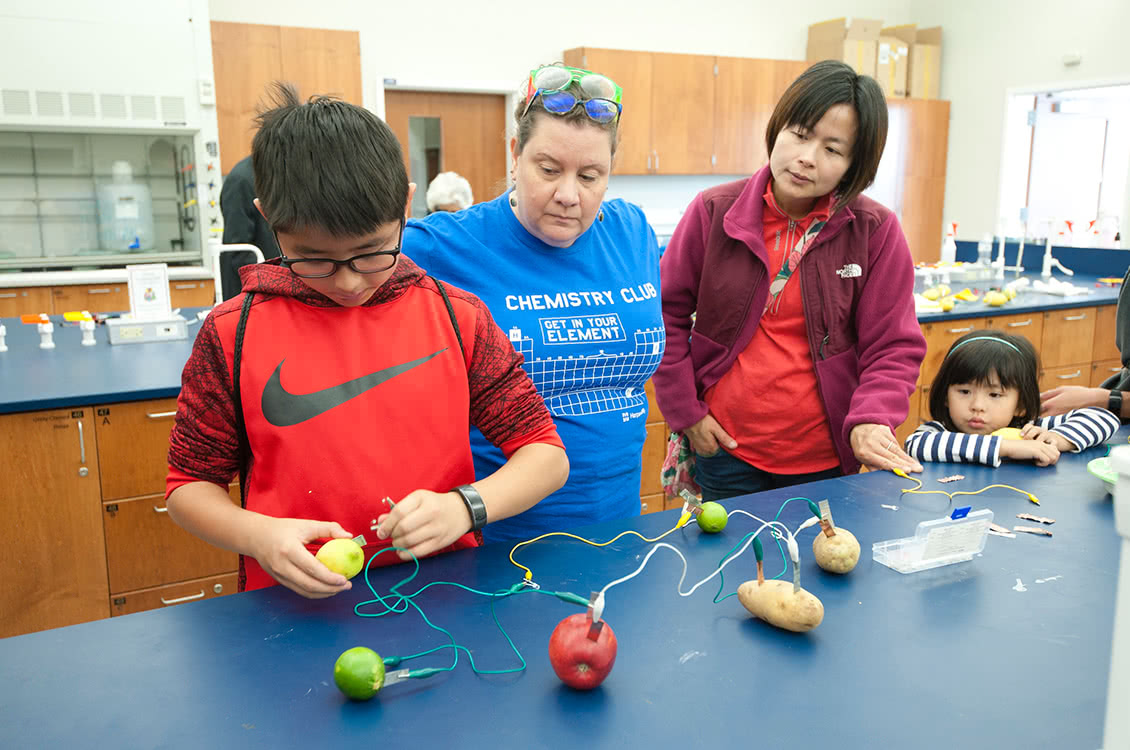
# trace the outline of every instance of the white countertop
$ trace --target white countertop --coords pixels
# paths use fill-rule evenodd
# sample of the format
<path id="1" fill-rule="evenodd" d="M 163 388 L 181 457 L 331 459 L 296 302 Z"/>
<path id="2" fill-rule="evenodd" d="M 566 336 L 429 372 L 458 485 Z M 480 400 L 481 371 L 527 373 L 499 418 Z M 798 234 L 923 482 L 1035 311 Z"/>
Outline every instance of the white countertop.
<path id="1" fill-rule="evenodd" d="M 36 287 L 66 285 L 112 283 L 126 283 L 128 274 L 124 268 L 90 270 L 86 271 L 57 271 L 0 273 L 0 288 L 25 287 Z M 169 266 L 168 271 L 169 280 L 192 280 L 211 279 L 213 275 L 211 269 L 199 266 Z"/>

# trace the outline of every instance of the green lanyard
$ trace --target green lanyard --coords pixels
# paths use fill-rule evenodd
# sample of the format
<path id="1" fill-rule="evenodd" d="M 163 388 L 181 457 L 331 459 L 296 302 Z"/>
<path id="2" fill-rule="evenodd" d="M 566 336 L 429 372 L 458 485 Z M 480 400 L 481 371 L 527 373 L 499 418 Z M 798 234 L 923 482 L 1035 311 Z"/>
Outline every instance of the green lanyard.
<path id="1" fill-rule="evenodd" d="M 780 295 L 789 279 L 802 258 L 827 222 L 823 220 L 815 220 L 800 238 L 786 257 L 780 269 L 770 286 L 769 293 L 764 312 L 776 314 L 779 307 Z"/>

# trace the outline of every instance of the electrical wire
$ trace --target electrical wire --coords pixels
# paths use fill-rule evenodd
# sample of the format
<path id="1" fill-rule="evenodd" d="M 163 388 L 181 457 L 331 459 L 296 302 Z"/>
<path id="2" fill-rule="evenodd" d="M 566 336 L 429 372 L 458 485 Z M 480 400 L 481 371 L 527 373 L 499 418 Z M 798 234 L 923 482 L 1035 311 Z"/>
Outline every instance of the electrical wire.
<path id="1" fill-rule="evenodd" d="M 528 582 L 533 579 L 532 569 L 516 561 L 514 556 L 519 548 L 554 536 L 563 536 L 596 547 L 602 547 L 607 546 L 628 535 L 633 535 L 648 543 L 658 542 L 685 525 L 693 515 L 685 511 L 673 528 L 654 538 L 645 537 L 637 531 L 627 530 L 607 541 L 598 543 L 567 532 L 550 532 L 519 543 L 510 550 L 509 558 L 511 563 L 524 571 L 524 580 Z"/>
<path id="2" fill-rule="evenodd" d="M 1011 490 L 1022 494 L 1032 503 L 1040 505 L 1039 499 L 1032 493 L 1010 485 L 995 483 L 974 491 L 959 491 L 949 492 L 942 490 L 922 490 L 923 482 L 916 477 L 911 476 L 900 469 L 892 469 L 891 471 L 901 477 L 917 483 L 916 487 L 909 489 L 902 489 L 901 494 L 940 494 L 949 498 L 952 502 L 956 496 L 971 496 L 980 494 L 990 489 L 999 488 Z"/>

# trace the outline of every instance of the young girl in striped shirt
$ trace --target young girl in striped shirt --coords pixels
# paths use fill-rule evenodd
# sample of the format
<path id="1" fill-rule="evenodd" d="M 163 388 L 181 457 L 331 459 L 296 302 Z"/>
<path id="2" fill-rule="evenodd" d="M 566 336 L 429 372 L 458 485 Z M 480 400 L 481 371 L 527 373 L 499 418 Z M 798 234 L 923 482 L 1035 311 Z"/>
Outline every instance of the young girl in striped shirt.
<path id="1" fill-rule="evenodd" d="M 906 453 L 921 461 L 974 462 L 999 467 L 1002 458 L 1033 461 L 1041 467 L 1055 464 L 1061 452 L 1077 452 L 1105 441 L 1119 428 L 1120 420 L 1106 409 L 1086 407 L 1055 416 L 1040 418 L 1040 393 L 1037 378 L 1039 364 L 1035 349 L 1026 338 L 992 330 L 972 332 L 958 339 L 950 348 L 931 387 L 930 412 L 933 419 L 920 426 L 906 441 Z"/>

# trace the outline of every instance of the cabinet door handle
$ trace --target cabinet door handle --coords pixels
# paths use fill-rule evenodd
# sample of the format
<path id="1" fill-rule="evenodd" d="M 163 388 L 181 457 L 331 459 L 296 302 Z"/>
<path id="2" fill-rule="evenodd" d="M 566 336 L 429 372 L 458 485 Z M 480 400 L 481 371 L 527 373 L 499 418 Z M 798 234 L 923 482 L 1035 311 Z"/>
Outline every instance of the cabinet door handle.
<path id="1" fill-rule="evenodd" d="M 81 420 L 77 420 L 77 425 L 80 447 L 80 464 L 85 464 L 85 445 L 83 424 Z"/>
<path id="2" fill-rule="evenodd" d="M 652 168 L 652 154 L 653 153 L 649 152 L 647 158 L 647 171 L 651 172 Z"/>
<path id="3" fill-rule="evenodd" d="M 193 289 L 197 288 L 197 284 L 193 283 L 182 283 L 180 284 L 175 284 L 174 288 L 179 290 L 184 289 Z"/>
<path id="4" fill-rule="evenodd" d="M 974 330 L 973 325 L 968 327 L 949 329 L 947 333 L 954 334 L 969 332 Z"/>
<path id="5" fill-rule="evenodd" d="M 190 595 L 174 599 L 168 600 L 162 597 L 160 599 L 161 603 L 166 606 L 173 605 L 189 601 L 203 598 L 205 595 L 203 588 L 198 594 Z"/>
<path id="6" fill-rule="evenodd" d="M 0 298 L 8 299 L 11 298 L 15 298 L 19 295 L 15 292 L 10 292 L 6 293 L 0 293 Z"/>
<path id="7" fill-rule="evenodd" d="M 150 413 L 146 413 L 147 418 L 152 419 L 158 419 L 171 417 L 175 416 L 176 412 L 175 410 L 173 411 Z"/>
<path id="8" fill-rule="evenodd" d="M 1019 321 L 1008 323 L 1008 327 L 1020 327 L 1027 326 L 1032 324 L 1032 319 L 1029 319 L 1025 321 Z"/>
<path id="9" fill-rule="evenodd" d="M 655 171 L 659 172 L 659 158 L 658 151 L 654 150 L 655 167 Z"/>
<path id="10" fill-rule="evenodd" d="M 111 289 L 107 288 L 101 289 L 88 289 L 88 294 L 107 294 L 111 293 Z"/>
<path id="11" fill-rule="evenodd" d="M 167 513 L 168 511 L 167 507 L 152 506 L 155 513 Z"/>
<path id="12" fill-rule="evenodd" d="M 1068 375 L 1056 375 L 1057 379 L 1073 379 L 1079 377 L 1081 374 L 1081 370 L 1077 370 L 1075 373 Z"/>
<path id="13" fill-rule="evenodd" d="M 1118 367 L 1113 367 L 1109 368 L 1109 373 L 1117 373 L 1121 372 L 1122 368 Z"/>
<path id="14" fill-rule="evenodd" d="M 1079 315 L 1069 316 L 1065 316 L 1064 319 L 1066 321 L 1076 321 L 1086 319 L 1087 315 L 1084 313 Z"/>

